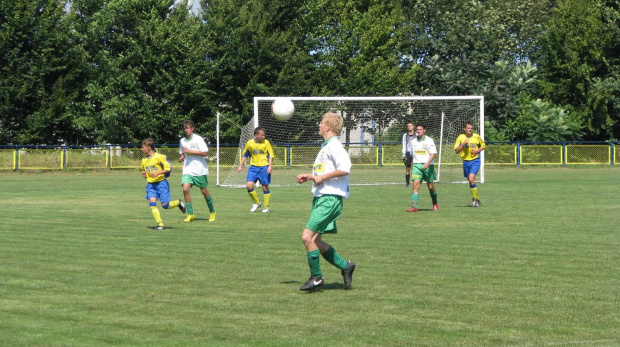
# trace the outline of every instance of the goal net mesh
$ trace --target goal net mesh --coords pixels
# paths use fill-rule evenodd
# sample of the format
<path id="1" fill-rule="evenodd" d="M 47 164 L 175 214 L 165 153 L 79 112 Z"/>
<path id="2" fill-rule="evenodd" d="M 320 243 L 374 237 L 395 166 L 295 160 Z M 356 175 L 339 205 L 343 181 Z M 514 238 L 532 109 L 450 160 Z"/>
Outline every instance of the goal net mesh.
<path id="1" fill-rule="evenodd" d="M 344 126 L 339 138 L 347 149 L 353 165 L 350 181 L 352 185 L 405 184 L 405 169 L 402 160 L 402 138 L 408 122 L 427 125 L 427 135 L 433 138 L 439 152 L 434 161 L 438 177 L 437 181 L 444 183 L 465 182 L 462 172 L 462 161 L 452 148 L 466 122 L 472 122 L 477 132 L 481 133 L 482 97 L 354 97 L 290 97 L 295 106 L 295 113 L 289 121 L 278 121 L 271 115 L 271 105 L 275 97 L 257 97 L 254 101 L 254 117 L 242 130 L 234 164 L 220 185 L 231 187 L 245 187 L 248 161 L 240 174 L 236 172 L 245 143 L 253 137 L 253 131 L 257 124 L 266 129 L 266 137 L 271 143 L 275 152 L 271 186 L 289 186 L 297 184 L 295 176 L 300 173 L 310 171 L 323 139 L 318 133 L 318 123 L 325 112 L 335 111 L 344 117 Z"/>

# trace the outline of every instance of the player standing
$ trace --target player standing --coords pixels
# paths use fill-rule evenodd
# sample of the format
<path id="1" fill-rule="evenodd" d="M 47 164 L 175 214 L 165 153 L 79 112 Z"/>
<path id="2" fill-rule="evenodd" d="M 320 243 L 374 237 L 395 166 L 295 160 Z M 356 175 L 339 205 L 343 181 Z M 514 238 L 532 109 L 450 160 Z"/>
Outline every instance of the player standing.
<path id="1" fill-rule="evenodd" d="M 403 162 L 406 167 L 406 186 L 409 187 L 410 183 L 412 160 L 413 158 L 411 152 L 409 152 L 408 147 L 409 142 L 416 136 L 414 129 L 414 124 L 411 122 L 407 122 L 407 131 L 403 134 L 402 141 L 402 156 Z"/>
<path id="2" fill-rule="evenodd" d="M 464 133 L 460 135 L 456 140 L 454 147 L 455 152 L 460 155 L 463 160 L 463 172 L 469 183 L 472 200 L 471 207 L 479 207 L 481 204 L 475 180 L 477 174 L 480 168 L 480 159 L 479 154 L 485 149 L 486 145 L 480 135 L 473 132 L 474 128 L 473 123 L 467 122 L 463 129 Z"/>
<path id="3" fill-rule="evenodd" d="M 434 166 L 434 158 L 437 154 L 437 150 L 434 142 L 432 138 L 426 135 L 426 126 L 418 123 L 416 130 L 417 137 L 410 141 L 409 146 L 411 152 L 413 156 L 413 169 L 412 178 L 413 182 L 412 203 L 412 207 L 405 212 L 415 212 L 419 211 L 418 203 L 419 201 L 419 188 L 422 180 L 426 181 L 432 201 L 434 211 L 439 210 L 437 199 L 437 193 L 434 186 L 434 181 L 436 177 Z"/>
<path id="4" fill-rule="evenodd" d="M 354 262 L 345 260 L 335 251 L 333 247 L 321 239 L 324 233 L 337 233 L 336 222 L 343 209 L 343 200 L 349 196 L 349 175 L 351 168 L 351 163 L 349 155 L 338 138 L 343 126 L 343 119 L 338 113 L 328 112 L 323 115 L 322 120 L 319 124 L 319 134 L 323 137 L 324 141 L 314 163 L 312 173 L 301 174 L 297 175 L 297 181 L 301 183 L 311 180 L 313 181 L 312 192 L 314 196 L 310 218 L 303 231 L 301 239 L 307 249 L 307 257 L 311 275 L 308 281 L 299 288 L 303 291 L 308 291 L 324 285 L 324 281 L 319 262 L 319 255 L 322 255 L 324 259 L 341 270 L 344 282 L 344 289 L 350 289 L 353 272 L 356 266 Z"/>
<path id="5" fill-rule="evenodd" d="M 166 156 L 155 152 L 155 142 L 150 138 L 142 140 L 141 147 L 141 151 L 147 156 L 141 160 L 141 172 L 143 177 L 147 179 L 146 192 L 146 198 L 149 202 L 150 209 L 155 220 L 158 225 L 155 229 L 160 230 L 164 230 L 164 225 L 159 211 L 157 207 L 157 200 L 159 199 L 163 208 L 165 209 L 177 207 L 185 214 L 186 208 L 181 199 L 171 201 L 170 187 L 166 178 L 171 171 L 171 166 Z"/>
<path id="6" fill-rule="evenodd" d="M 210 212 L 209 222 L 215 221 L 216 217 L 216 213 L 211 196 L 207 188 L 208 184 L 207 174 L 209 173 L 206 158 L 208 151 L 208 146 L 202 137 L 194 133 L 195 127 L 193 120 L 184 120 L 183 126 L 185 137 L 181 138 L 179 149 L 180 156 L 177 161 L 184 163 L 182 181 L 183 192 L 188 214 L 183 222 L 189 222 L 193 221 L 195 217 L 190 192 L 190 188 L 195 185 L 199 188 L 204 197 Z"/>
<path id="7" fill-rule="evenodd" d="M 263 213 L 268 213 L 270 210 L 270 194 L 269 185 L 271 181 L 272 164 L 274 156 L 272 147 L 269 141 L 265 139 L 265 128 L 260 126 L 254 130 L 255 138 L 247 141 L 244 147 L 242 158 L 236 173 L 241 173 L 242 168 L 248 157 L 250 157 L 250 166 L 247 173 L 246 186 L 249 195 L 253 203 L 250 212 L 254 212 L 262 205 L 254 188 L 255 182 L 260 181 L 263 190 L 264 206 Z"/>

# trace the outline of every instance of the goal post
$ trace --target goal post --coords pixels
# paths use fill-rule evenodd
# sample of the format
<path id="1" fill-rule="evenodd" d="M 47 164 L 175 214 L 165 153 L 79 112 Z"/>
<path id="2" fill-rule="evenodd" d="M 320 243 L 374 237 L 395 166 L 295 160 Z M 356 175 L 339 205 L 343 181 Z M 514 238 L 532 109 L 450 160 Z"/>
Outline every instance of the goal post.
<path id="1" fill-rule="evenodd" d="M 435 160 L 438 182 L 445 183 L 467 182 L 462 173 L 462 161 L 452 148 L 467 121 L 473 123 L 476 131 L 484 138 L 484 96 L 437 96 L 415 97 L 392 96 L 388 97 L 287 97 L 294 102 L 295 112 L 289 121 L 278 121 L 271 115 L 271 104 L 278 97 L 254 97 L 254 117 L 243 127 L 232 167 L 227 170 L 218 168 L 218 182 L 224 187 L 245 187 L 246 168 L 240 173 L 236 173 L 245 143 L 253 137 L 253 131 L 258 125 L 266 128 L 266 137 L 272 144 L 275 154 L 273 163 L 272 186 L 287 186 L 298 185 L 294 177 L 301 172 L 309 172 L 323 140 L 318 133 L 318 123 L 325 112 L 334 111 L 342 115 L 344 120 L 344 127 L 339 137 L 349 153 L 353 166 L 350 185 L 363 185 L 404 184 L 405 171 L 402 159 L 402 139 L 407 123 L 424 124 L 427 128 L 427 135 L 433 138 L 439 152 Z M 482 152 L 479 181 L 484 183 L 484 152 Z M 220 172 L 224 177 L 220 180 Z"/>

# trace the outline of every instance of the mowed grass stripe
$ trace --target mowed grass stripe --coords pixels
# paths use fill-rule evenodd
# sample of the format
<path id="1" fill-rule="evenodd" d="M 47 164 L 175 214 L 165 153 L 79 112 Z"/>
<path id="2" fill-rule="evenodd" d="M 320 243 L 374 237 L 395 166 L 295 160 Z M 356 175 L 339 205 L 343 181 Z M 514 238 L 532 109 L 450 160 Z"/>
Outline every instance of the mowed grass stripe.
<path id="1" fill-rule="evenodd" d="M 248 213 L 251 202 L 244 189 L 210 187 L 218 214 L 216 222 L 209 224 L 206 204 L 197 190 L 191 190 L 198 221 L 185 223 L 178 209 L 161 211 L 168 230 L 157 232 L 144 197 L 144 181 L 137 172 L 2 174 L 2 197 L 6 203 L 0 213 L 0 345 L 223 345 L 301 346 L 322 343 L 336 345 L 514 346 L 567 345 L 607 346 L 619 344 L 620 244 L 617 230 L 620 186 L 620 171 L 615 168 L 593 169 L 488 169 L 486 183 L 479 186 L 483 207 L 472 209 L 467 185 L 438 183 L 440 211 L 432 213 L 427 187 L 421 187 L 421 213 L 405 213 L 412 192 L 403 186 L 354 186 L 338 224 L 339 234 L 324 236 L 344 257 L 358 262 L 351 291 L 343 291 L 340 271 L 322 260 L 326 283 L 324 290 L 304 294 L 297 289 L 310 276 L 300 235 L 308 217 L 311 201 L 310 186 L 272 188 L 272 213 Z M 170 179 L 174 197 L 182 197 L 178 174 Z"/>

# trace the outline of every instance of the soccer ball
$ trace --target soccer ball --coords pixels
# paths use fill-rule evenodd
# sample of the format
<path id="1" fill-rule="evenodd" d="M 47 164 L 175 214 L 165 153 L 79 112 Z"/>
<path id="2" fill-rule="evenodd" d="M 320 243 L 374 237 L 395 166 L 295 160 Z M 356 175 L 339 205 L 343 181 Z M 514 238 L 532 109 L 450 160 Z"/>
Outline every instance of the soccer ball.
<path id="1" fill-rule="evenodd" d="M 275 119 L 279 121 L 286 121 L 290 119 L 293 115 L 294 111 L 294 104 L 290 99 L 286 98 L 278 98 L 273 101 L 271 107 L 272 113 Z"/>

